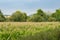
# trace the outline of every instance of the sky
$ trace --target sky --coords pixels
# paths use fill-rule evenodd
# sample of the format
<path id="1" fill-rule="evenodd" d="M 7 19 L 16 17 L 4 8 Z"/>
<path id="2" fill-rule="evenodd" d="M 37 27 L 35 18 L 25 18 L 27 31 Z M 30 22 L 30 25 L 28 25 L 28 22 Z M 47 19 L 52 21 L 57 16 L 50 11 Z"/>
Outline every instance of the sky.
<path id="1" fill-rule="evenodd" d="M 25 12 L 29 15 L 35 13 L 37 9 L 41 9 L 47 12 L 49 12 L 47 11 L 53 12 L 57 9 L 60 8 L 60 0 L 0 0 L 0 8 L 2 11 L 4 15 L 7 15 L 5 14 L 10 15 L 17 10 L 20 10 L 21 12 Z"/>

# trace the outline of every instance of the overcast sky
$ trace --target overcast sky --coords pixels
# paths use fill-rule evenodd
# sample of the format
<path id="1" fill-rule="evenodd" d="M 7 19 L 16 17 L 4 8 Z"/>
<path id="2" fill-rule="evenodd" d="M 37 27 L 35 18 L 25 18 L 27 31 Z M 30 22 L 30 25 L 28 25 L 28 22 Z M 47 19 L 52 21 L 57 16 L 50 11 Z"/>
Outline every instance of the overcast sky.
<path id="1" fill-rule="evenodd" d="M 58 8 L 60 8 L 60 0 L 0 0 L 0 8 L 4 14 L 8 14 L 9 15 L 16 11 L 17 10 L 19 10 L 23 12 L 26 12 L 28 15 L 33 13 L 37 11 L 36 10 L 41 8 L 42 9 L 45 11 L 51 11 L 52 12 Z"/>

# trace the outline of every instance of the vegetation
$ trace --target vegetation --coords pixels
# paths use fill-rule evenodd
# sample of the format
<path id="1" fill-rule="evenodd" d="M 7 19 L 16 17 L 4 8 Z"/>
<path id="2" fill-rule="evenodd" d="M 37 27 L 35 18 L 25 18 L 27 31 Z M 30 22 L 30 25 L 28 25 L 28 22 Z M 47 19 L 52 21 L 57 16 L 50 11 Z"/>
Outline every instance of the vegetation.
<path id="1" fill-rule="evenodd" d="M 3 21 L 5 21 L 6 20 L 4 16 L 1 11 L 0 9 L 0 22 Z"/>
<path id="2" fill-rule="evenodd" d="M 1 11 L 0 9 L 0 40 L 60 40 L 60 9 L 57 9 L 56 12 L 55 12 L 50 15 L 46 15 L 48 14 L 42 11 L 44 10 L 38 9 L 36 13 L 28 16 L 27 14 L 19 11 L 14 12 L 13 14 L 7 17 L 5 17 Z"/>
<path id="3" fill-rule="evenodd" d="M 9 16 L 11 17 L 5 17 L 1 11 L 0 9 L 0 22 L 4 22 L 2 21 L 6 22 L 4 21 L 11 22 L 51 22 L 56 21 L 54 22 L 60 21 L 60 9 L 57 9 L 56 12 L 55 12 L 50 15 L 47 15 L 50 13 L 45 13 L 42 9 L 38 9 L 36 13 L 28 16 L 27 14 L 23 12 L 17 11 L 13 13 L 11 13 L 13 14 Z"/>
<path id="4" fill-rule="evenodd" d="M 20 22 L 1 22 L 0 25 L 0 40 L 60 40 L 60 23 L 58 22 L 47 22 L 43 23 L 45 22 L 39 22 L 41 23 L 37 22 L 38 23 L 34 22 L 30 23 L 32 22 L 27 22 L 23 23 L 25 22 L 18 23 Z"/>
<path id="5" fill-rule="evenodd" d="M 17 12 L 13 13 L 11 17 L 10 16 L 11 21 L 21 22 L 25 22 L 27 18 L 27 17 L 26 13 L 23 13 L 19 11 L 15 11 Z"/>

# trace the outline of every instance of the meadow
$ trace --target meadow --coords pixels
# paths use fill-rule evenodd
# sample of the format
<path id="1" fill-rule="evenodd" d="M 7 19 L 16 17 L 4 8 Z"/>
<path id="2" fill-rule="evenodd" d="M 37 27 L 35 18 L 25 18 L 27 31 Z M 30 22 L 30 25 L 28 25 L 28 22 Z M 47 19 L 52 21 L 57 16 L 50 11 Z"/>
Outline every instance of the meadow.
<path id="1" fill-rule="evenodd" d="M 60 40 L 60 22 L 0 22 L 0 40 Z"/>

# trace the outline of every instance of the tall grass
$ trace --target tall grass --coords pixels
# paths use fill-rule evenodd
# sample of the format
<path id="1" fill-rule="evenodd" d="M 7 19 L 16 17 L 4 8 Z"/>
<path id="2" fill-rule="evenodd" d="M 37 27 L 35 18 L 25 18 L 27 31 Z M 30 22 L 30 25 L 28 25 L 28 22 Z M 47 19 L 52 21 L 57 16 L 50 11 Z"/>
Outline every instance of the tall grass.
<path id="1" fill-rule="evenodd" d="M 0 40 L 60 40 L 60 23 L 49 23 L 51 22 L 47 23 L 43 22 L 45 23 L 0 23 Z M 15 26 L 15 24 L 16 24 L 16 25 Z M 19 24 L 19 25 L 18 26 L 18 24 Z"/>

